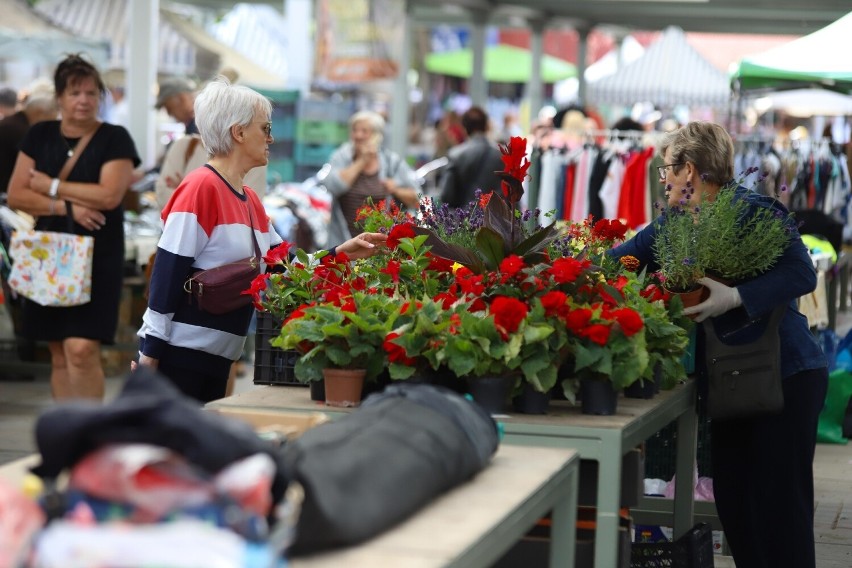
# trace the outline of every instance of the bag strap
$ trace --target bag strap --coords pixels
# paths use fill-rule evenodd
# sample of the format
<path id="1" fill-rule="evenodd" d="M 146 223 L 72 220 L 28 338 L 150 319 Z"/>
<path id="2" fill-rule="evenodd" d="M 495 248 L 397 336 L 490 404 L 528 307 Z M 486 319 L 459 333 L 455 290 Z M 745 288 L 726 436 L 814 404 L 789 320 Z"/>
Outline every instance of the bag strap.
<path id="1" fill-rule="evenodd" d="M 99 128 L 102 123 L 97 122 L 95 127 L 80 138 L 71 156 L 68 157 L 57 176 L 60 181 L 65 181 L 83 152 Z M 74 235 L 74 225 L 72 204 L 69 200 L 65 200 L 66 210 L 66 215 L 69 233 Z M 62 135 L 60 128 L 60 137 Z"/>
<path id="2" fill-rule="evenodd" d="M 252 209 L 252 204 L 250 199 L 248 195 L 246 194 L 248 209 L 250 224 L 252 239 L 254 244 L 255 254 L 258 261 L 259 266 L 262 260 L 262 256 L 258 242 L 256 236 L 253 222 Z"/>
<path id="3" fill-rule="evenodd" d="M 184 176 L 187 173 L 186 168 L 189 161 L 196 149 L 201 140 L 200 136 L 194 134 L 190 134 L 189 137 L 190 138 L 185 151 L 184 156 L 184 161 L 183 172 Z"/>
<path id="4" fill-rule="evenodd" d="M 97 131 L 102 123 L 98 121 L 96 125 L 92 130 L 81 137 L 74 150 L 73 154 L 66 160 L 57 177 L 60 181 L 65 181 L 82 153 Z"/>

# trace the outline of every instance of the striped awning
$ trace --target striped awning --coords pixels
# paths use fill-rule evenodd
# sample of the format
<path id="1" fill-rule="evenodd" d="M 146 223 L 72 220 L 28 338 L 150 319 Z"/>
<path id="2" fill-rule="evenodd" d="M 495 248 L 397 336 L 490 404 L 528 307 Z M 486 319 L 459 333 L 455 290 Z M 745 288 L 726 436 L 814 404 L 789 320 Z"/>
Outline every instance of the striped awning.
<path id="1" fill-rule="evenodd" d="M 688 43 L 682 29 L 675 27 L 668 27 L 657 41 L 648 47 L 643 56 L 611 75 L 588 85 L 588 102 L 592 104 L 609 104 L 632 105 L 638 102 L 650 102 L 660 108 L 669 108 L 679 105 L 700 106 L 723 108 L 729 104 L 731 90 L 728 77 L 706 60 Z"/>
<path id="2" fill-rule="evenodd" d="M 42 15 L 53 23 L 72 32 L 80 37 L 106 40 L 110 46 L 109 60 L 106 69 L 125 69 L 129 50 L 129 40 L 127 16 L 129 3 L 125 0 L 76 0 L 72 2 L 65 0 L 42 0 L 36 4 L 36 8 Z M 197 72 L 197 58 L 205 56 L 193 44 L 179 33 L 167 22 L 161 20 L 158 41 L 158 70 L 160 74 L 172 75 L 195 76 Z M 217 60 L 214 66 L 218 66 Z"/>

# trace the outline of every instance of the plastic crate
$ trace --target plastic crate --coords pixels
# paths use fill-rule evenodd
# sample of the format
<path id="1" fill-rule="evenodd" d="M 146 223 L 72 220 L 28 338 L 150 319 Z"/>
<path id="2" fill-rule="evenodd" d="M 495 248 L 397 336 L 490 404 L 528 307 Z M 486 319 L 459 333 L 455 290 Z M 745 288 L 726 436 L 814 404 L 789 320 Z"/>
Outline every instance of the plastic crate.
<path id="1" fill-rule="evenodd" d="M 336 149 L 338 145 L 330 144 L 310 144 L 297 142 L 295 146 L 295 160 L 298 165 L 312 165 L 321 166 L 327 162 L 332 154 Z"/>
<path id="2" fill-rule="evenodd" d="M 322 99 L 300 99 L 297 104 L 297 113 L 300 120 L 329 120 L 339 122 L 348 122 L 349 118 L 355 111 L 355 107 L 353 101 L 342 101 Z"/>
<path id="3" fill-rule="evenodd" d="M 339 144 L 345 142 L 349 137 L 349 124 L 327 120 L 298 120 L 296 127 L 296 139 L 301 142 L 327 144 Z"/>
<path id="4" fill-rule="evenodd" d="M 676 466 L 676 423 L 671 423 L 646 440 L 645 445 L 645 477 L 670 481 L 674 475 Z M 699 477 L 712 477 L 711 442 L 710 423 L 703 408 L 698 413 L 696 457 Z"/>
<path id="5" fill-rule="evenodd" d="M 293 161 L 294 143 L 292 140 L 277 140 L 269 145 L 269 160 L 282 160 L 284 159 Z"/>
<path id="6" fill-rule="evenodd" d="M 296 122 L 294 115 L 290 114 L 282 114 L 279 116 L 274 112 L 271 120 L 272 124 L 272 134 L 276 142 L 281 141 L 293 141 L 295 136 Z"/>
<path id="7" fill-rule="evenodd" d="M 278 335 L 282 323 L 270 314 L 265 312 L 257 312 L 254 370 L 254 384 L 298 386 L 309 386 L 296 379 L 294 369 L 299 356 L 297 351 L 286 351 L 272 346 L 269 341 Z"/>
<path id="8" fill-rule="evenodd" d="M 708 523 L 699 523 L 674 542 L 642 543 L 634 543 L 631 547 L 631 568 L 714 568 L 714 561 L 712 534 L 712 529 Z"/>

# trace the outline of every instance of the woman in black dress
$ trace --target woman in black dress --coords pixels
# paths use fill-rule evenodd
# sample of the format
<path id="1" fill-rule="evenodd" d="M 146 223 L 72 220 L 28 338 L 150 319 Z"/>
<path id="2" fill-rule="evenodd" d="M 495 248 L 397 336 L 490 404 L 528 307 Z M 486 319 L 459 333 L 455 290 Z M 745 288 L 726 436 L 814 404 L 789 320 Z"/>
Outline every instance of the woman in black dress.
<path id="1" fill-rule="evenodd" d="M 54 77 L 55 88 L 62 119 L 58 121 L 47 121 L 34 125 L 23 140 L 8 189 L 8 205 L 37 217 L 36 229 L 68 233 L 67 204 L 73 214 L 73 233 L 94 237 L 91 302 L 73 307 L 44 307 L 25 299 L 21 328 L 24 336 L 34 340 L 48 342 L 51 355 L 51 387 L 55 399 L 84 397 L 102 399 L 104 390 L 104 374 L 100 357 L 100 344 L 113 344 L 117 326 L 124 260 L 123 197 L 131 181 L 133 169 L 140 161 L 129 133 L 121 126 L 102 123 L 98 120 L 98 107 L 105 91 L 101 77 L 93 65 L 78 55 L 71 55 L 58 64 Z M 73 156 L 80 139 L 91 134 L 91 139 L 79 155 L 66 181 L 58 181 L 57 176 L 67 160 Z"/>

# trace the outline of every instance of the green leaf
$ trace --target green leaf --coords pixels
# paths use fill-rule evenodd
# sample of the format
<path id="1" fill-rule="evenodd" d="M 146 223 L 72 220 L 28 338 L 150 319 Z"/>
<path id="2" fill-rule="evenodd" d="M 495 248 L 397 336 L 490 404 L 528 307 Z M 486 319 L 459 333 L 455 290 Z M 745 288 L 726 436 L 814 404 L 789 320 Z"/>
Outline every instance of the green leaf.
<path id="1" fill-rule="evenodd" d="M 476 238 L 476 243 L 479 250 L 486 260 L 486 264 L 491 270 L 496 269 L 505 257 L 506 253 L 506 247 L 502 236 L 492 229 L 487 227 L 482 227 L 477 231 Z"/>

